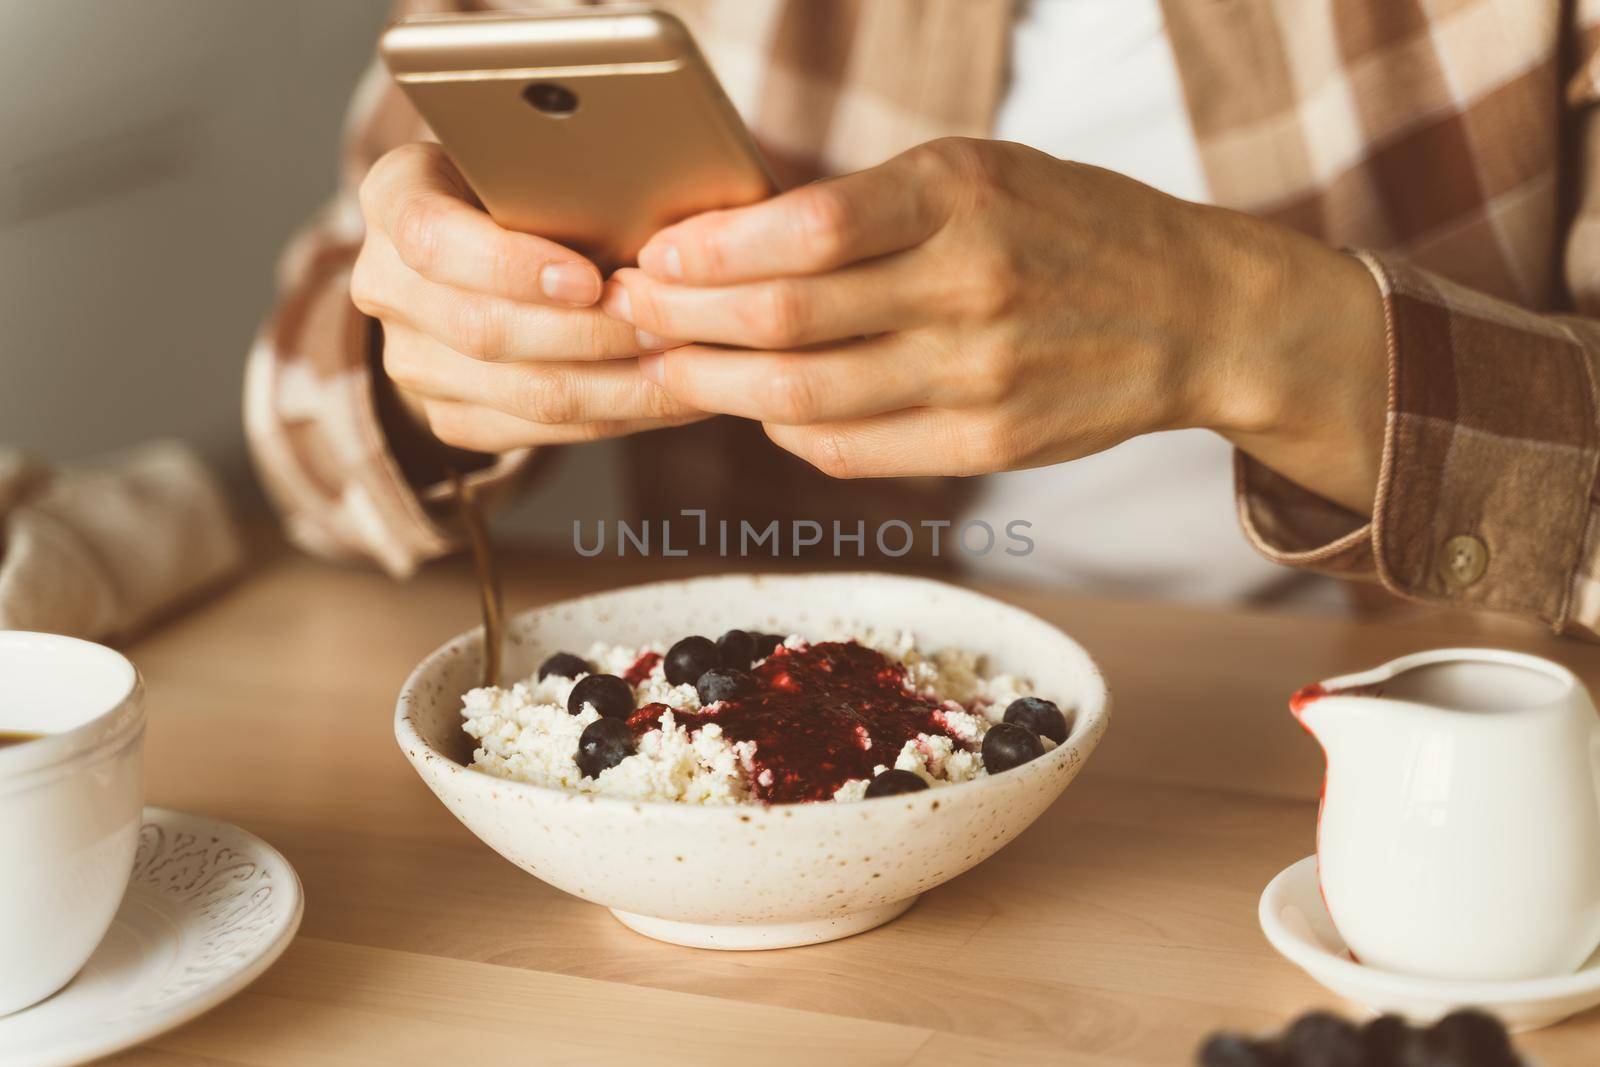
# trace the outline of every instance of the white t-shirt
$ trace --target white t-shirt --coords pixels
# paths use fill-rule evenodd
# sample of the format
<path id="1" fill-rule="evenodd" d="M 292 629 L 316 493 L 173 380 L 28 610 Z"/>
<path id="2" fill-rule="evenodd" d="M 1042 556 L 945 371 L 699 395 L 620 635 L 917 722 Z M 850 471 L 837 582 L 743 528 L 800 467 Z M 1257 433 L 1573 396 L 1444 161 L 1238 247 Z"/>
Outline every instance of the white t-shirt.
<path id="1" fill-rule="evenodd" d="M 1222 439 L 1202 430 L 1147 435 L 1086 459 L 1045 468 L 988 476 L 965 519 L 982 518 L 1001 531 L 1012 519 L 1030 520 L 1035 548 L 1029 556 L 1010 557 L 999 551 L 970 563 L 979 574 L 1056 586 L 1147 594 L 1194 601 L 1230 601 L 1261 593 L 1283 581 L 1287 573 L 1259 557 L 1241 536 L 1233 503 L 1231 449 Z M 994 137 L 1031 146 L 1058 157 L 1112 169 L 1181 198 L 1204 202 L 1208 191 L 1158 0 L 1033 0 L 1023 5 L 1013 30 L 1010 84 L 997 115 Z"/>

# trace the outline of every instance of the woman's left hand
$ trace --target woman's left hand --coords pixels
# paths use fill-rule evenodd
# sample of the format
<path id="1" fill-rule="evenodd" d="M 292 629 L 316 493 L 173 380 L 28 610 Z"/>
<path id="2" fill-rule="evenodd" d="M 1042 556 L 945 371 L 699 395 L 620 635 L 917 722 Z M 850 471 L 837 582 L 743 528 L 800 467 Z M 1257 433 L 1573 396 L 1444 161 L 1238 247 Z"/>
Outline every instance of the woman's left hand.
<path id="1" fill-rule="evenodd" d="M 1381 447 L 1386 397 L 1383 314 L 1376 286 L 1360 263 L 1310 239 L 1249 216 L 1174 199 L 1123 176 L 1003 142 L 950 139 L 922 145 L 873 169 L 799 188 L 754 206 L 702 214 L 662 230 L 639 253 L 640 268 L 619 271 L 608 284 L 603 307 L 641 331 L 641 370 L 689 408 L 759 419 L 773 441 L 835 477 L 977 474 L 1054 463 L 1086 455 L 1142 433 L 1191 426 L 1214 428 L 1309 490 L 1370 512 Z"/>

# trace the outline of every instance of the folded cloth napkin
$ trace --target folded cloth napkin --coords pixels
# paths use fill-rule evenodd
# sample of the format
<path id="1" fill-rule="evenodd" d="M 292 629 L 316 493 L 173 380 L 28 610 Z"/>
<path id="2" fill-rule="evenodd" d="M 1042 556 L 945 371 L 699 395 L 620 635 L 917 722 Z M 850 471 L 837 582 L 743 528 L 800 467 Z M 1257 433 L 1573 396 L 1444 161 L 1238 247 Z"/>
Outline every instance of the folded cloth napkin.
<path id="1" fill-rule="evenodd" d="M 42 631 L 99 639 L 132 631 L 235 570 L 244 558 L 243 544 L 220 488 L 206 466 L 188 447 L 176 442 L 157 442 L 82 465 L 53 467 L 26 453 L 0 448 L 0 628 Z"/>

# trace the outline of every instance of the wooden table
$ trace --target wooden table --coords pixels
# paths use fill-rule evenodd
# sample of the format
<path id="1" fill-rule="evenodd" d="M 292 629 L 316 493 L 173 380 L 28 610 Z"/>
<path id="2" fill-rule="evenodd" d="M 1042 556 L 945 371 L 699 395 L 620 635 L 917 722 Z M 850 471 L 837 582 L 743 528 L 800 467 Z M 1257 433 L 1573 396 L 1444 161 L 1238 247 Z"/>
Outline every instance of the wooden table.
<path id="1" fill-rule="evenodd" d="M 366 573 L 277 556 L 243 583 L 130 647 L 149 684 L 148 801 L 231 820 L 273 842 L 299 870 L 308 896 L 303 928 L 283 958 L 247 991 L 199 1020 L 119 1058 L 119 1064 L 523 1064 L 538 1063 L 941 1064 L 975 1062 L 1184 1065 L 1210 1030 L 1266 1031 L 1333 999 L 1270 949 L 1255 924 L 1257 896 L 1271 875 L 1311 851 L 1321 755 L 1285 712 L 1285 695 L 1301 683 L 1429 646 L 1489 642 L 1546 653 L 1600 684 L 1600 648 L 1554 639 L 1531 628 L 1411 610 L 1378 624 L 1317 616 L 1172 608 L 1156 604 L 1003 593 L 1077 636 L 1105 667 L 1116 702 L 1109 736 L 1066 795 L 1014 844 L 882 929 L 829 945 L 753 954 L 691 950 L 649 941 L 624 929 L 603 910 L 549 888 L 498 857 L 454 821 L 405 764 L 391 737 L 391 712 L 401 679 L 428 650 L 476 621 L 470 574 L 446 564 L 403 586 Z M 685 570 L 691 565 L 514 560 L 507 590 L 513 608 Z M 1595 1062 L 1600 1055 L 1600 1010 L 1521 1041 L 1546 1066 Z"/>

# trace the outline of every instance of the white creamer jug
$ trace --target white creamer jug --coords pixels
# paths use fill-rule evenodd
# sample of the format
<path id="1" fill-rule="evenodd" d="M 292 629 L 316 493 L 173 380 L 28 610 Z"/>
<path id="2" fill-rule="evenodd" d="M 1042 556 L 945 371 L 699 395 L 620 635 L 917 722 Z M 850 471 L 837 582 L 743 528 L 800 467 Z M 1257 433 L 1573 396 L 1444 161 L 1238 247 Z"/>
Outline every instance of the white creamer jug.
<path id="1" fill-rule="evenodd" d="M 1490 649 L 1444 649 L 1406 656 L 1371 671 L 1325 681 L 1297 692 L 1290 707 L 1324 749 L 1327 767 L 1318 826 L 1318 867 L 1323 896 L 1334 924 L 1358 961 L 1376 968 L 1438 978 L 1508 980 L 1572 973 L 1600 946 L 1600 721 L 1587 690 L 1566 668 L 1538 657 Z"/>

